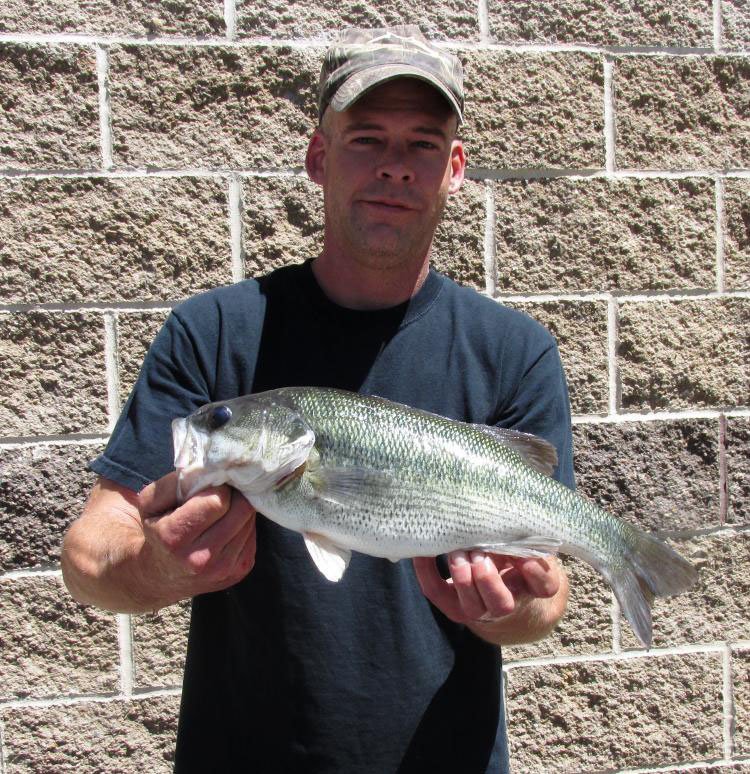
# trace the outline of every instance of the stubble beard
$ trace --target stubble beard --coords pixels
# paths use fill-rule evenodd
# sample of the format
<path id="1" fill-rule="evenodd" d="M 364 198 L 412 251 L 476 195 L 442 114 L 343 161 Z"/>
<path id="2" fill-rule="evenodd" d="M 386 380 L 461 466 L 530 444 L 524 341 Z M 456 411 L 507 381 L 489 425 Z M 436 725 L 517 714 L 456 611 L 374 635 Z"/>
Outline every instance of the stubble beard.
<path id="1" fill-rule="evenodd" d="M 349 258 L 370 269 L 388 270 L 410 263 L 421 264 L 430 251 L 435 230 L 443 214 L 447 200 L 447 192 L 441 192 L 438 199 L 429 212 L 419 213 L 413 223 L 402 227 L 383 224 L 378 227 L 351 213 L 349 217 L 340 217 L 332 212 L 326 213 L 328 221 L 332 226 Z"/>

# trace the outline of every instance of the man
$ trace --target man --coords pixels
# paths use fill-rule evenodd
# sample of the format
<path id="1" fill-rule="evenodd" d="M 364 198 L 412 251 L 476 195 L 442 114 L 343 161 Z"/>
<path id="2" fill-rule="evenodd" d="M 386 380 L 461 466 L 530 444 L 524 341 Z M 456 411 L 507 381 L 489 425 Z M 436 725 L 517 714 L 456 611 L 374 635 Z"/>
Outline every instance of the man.
<path id="1" fill-rule="evenodd" d="M 320 81 L 319 125 L 309 143 L 305 164 L 310 178 L 324 189 L 324 250 L 312 261 L 199 296 L 177 307 L 152 345 L 137 383 L 104 454 L 91 464 L 100 477 L 83 514 L 66 536 L 62 562 L 66 582 L 75 598 L 113 610 L 141 612 L 193 597 L 192 617 L 176 755 L 177 771 L 326 772 L 498 771 L 508 768 L 497 644 L 532 641 L 548 634 L 563 613 L 568 585 L 557 561 L 455 553 L 447 559 L 451 580 L 444 580 L 433 558 L 396 563 L 356 554 L 340 584 L 329 584 L 309 561 L 302 538 L 256 515 L 242 496 L 224 486 L 204 491 L 181 505 L 176 502 L 168 423 L 207 402 L 289 385 L 326 385 L 375 394 L 462 420 L 511 426 L 546 437 L 559 449 L 558 477 L 572 486 L 570 423 L 566 388 L 554 341 L 538 324 L 440 276 L 428 266 L 434 233 L 448 196 L 460 190 L 466 162 L 456 131 L 464 111 L 461 66 L 456 58 L 429 45 L 414 28 L 349 33 L 326 54 Z"/>

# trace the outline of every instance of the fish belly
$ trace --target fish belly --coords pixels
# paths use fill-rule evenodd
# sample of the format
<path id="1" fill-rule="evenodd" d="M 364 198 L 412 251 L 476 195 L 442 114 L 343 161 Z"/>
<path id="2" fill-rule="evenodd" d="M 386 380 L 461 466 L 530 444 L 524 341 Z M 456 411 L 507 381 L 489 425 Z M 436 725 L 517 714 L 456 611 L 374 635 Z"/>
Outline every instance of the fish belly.
<path id="1" fill-rule="evenodd" d="M 554 524 L 554 519 L 534 502 L 514 503 L 512 497 L 493 496 L 455 490 L 449 486 L 403 485 L 385 490 L 381 495 L 371 493 L 344 503 L 322 498 L 304 477 L 294 486 L 249 497 L 253 506 L 274 522 L 298 532 L 322 535 L 335 544 L 348 549 L 393 560 L 418 556 L 434 556 L 455 550 L 482 547 L 499 551 L 526 553 L 530 549 L 528 539 L 534 536 L 546 538 L 539 552 L 550 553 L 549 547 L 569 540 L 572 536 L 563 534 Z"/>

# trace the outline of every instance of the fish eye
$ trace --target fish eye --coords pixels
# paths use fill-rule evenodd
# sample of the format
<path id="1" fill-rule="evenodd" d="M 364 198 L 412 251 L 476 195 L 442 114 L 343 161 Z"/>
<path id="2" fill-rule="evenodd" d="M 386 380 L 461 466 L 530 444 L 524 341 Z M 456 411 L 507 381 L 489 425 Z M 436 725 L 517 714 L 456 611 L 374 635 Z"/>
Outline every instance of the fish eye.
<path id="1" fill-rule="evenodd" d="M 216 430 L 226 424 L 232 418 L 232 411 L 226 406 L 218 406 L 211 410 L 208 419 L 209 428 L 212 430 Z"/>

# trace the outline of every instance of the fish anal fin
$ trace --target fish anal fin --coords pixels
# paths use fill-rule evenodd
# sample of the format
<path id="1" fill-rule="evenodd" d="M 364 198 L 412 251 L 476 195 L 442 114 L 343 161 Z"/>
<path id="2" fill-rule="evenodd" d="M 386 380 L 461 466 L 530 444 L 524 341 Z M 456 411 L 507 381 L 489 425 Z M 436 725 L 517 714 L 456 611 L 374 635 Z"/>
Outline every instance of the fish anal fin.
<path id="1" fill-rule="evenodd" d="M 531 536 L 503 543 L 483 544 L 477 544 L 474 548 L 493 553 L 528 558 L 539 558 L 557 554 L 563 544 L 560 540 L 543 536 Z"/>
<path id="2" fill-rule="evenodd" d="M 523 458 L 525 462 L 537 471 L 545 475 L 552 476 L 558 461 L 557 452 L 554 446 L 546 440 L 532 434 L 521 432 L 516 430 L 488 425 L 472 425 L 477 429 L 493 438 L 500 443 L 514 450 Z"/>
<path id="3" fill-rule="evenodd" d="M 318 533 L 303 533 L 306 547 L 317 568 L 329 581 L 338 582 L 342 577 L 347 568 L 351 558 L 350 550 L 337 545 L 327 538 Z"/>

